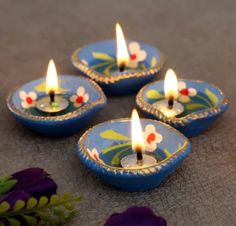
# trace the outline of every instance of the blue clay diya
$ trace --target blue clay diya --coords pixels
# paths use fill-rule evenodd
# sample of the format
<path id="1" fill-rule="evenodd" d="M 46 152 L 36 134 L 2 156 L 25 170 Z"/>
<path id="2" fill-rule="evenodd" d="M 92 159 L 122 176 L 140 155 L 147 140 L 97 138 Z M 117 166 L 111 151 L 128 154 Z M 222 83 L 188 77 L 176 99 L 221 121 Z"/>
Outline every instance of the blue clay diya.
<path id="1" fill-rule="evenodd" d="M 187 138 L 178 131 L 168 125 L 158 121 L 149 119 L 141 119 L 145 142 L 145 154 L 155 157 L 157 161 L 155 164 L 142 168 L 134 169 L 122 168 L 120 163 L 121 159 L 133 153 L 131 146 L 131 119 L 118 119 L 99 124 L 85 132 L 78 142 L 78 155 L 83 163 L 96 174 L 106 183 L 120 189 L 128 191 L 142 191 L 157 187 L 183 160 L 190 153 L 191 146 Z"/>
<path id="2" fill-rule="evenodd" d="M 80 72 L 94 80 L 99 83 L 105 92 L 111 95 L 121 95 L 133 93 L 141 88 L 145 84 L 151 81 L 157 74 L 163 66 L 163 57 L 159 50 L 151 46 L 144 43 L 132 41 L 127 41 L 127 44 L 130 55 L 130 59 L 125 71 L 124 72 L 120 72 L 116 62 L 116 40 L 108 40 L 91 44 L 75 51 L 71 59 L 72 63 Z"/>
<path id="3" fill-rule="evenodd" d="M 7 97 L 7 105 L 10 111 L 15 118 L 24 125 L 41 134 L 48 136 L 66 136 L 71 135 L 81 130 L 96 113 L 106 105 L 106 98 L 100 87 L 93 81 L 80 76 L 60 75 L 59 77 L 59 93 L 61 94 L 56 96 L 62 96 L 69 101 L 69 105 L 65 110 L 52 115 L 51 114 L 40 111 L 35 107 L 38 100 L 45 96 L 45 78 L 42 78 L 32 81 L 17 88 Z"/>
<path id="4" fill-rule="evenodd" d="M 136 102 L 140 109 L 148 116 L 155 119 L 160 120 L 171 125 L 180 131 L 188 137 L 192 137 L 197 135 L 201 133 L 208 128 L 210 124 L 214 122 L 218 116 L 225 112 L 228 107 L 228 101 L 225 97 L 222 91 L 217 87 L 211 84 L 202 81 L 188 80 L 178 80 L 178 91 L 179 93 L 177 101 L 183 105 L 184 110 L 181 114 L 174 117 L 168 117 L 164 114 L 159 109 L 155 107 L 155 103 L 160 100 L 165 100 L 164 89 L 164 81 L 158 81 L 148 84 L 141 89 L 137 95 Z"/>

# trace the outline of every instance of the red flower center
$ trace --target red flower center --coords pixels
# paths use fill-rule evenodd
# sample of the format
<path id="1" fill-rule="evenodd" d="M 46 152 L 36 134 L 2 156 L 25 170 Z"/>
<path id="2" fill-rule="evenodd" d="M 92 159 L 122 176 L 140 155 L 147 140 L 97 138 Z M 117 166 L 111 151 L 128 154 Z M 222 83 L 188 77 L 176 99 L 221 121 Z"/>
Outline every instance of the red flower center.
<path id="1" fill-rule="evenodd" d="M 131 54 L 130 56 L 131 60 L 135 60 L 137 57 L 137 55 L 135 54 Z"/>
<path id="2" fill-rule="evenodd" d="M 33 102 L 32 98 L 30 97 L 26 97 L 26 101 L 28 104 L 32 104 Z"/>
<path id="3" fill-rule="evenodd" d="M 147 138 L 146 141 L 147 139 L 147 143 L 151 144 L 151 142 L 155 140 L 156 136 L 155 137 L 155 133 L 150 133 Z"/>
<path id="4" fill-rule="evenodd" d="M 84 101 L 84 100 L 83 96 L 79 96 L 76 98 L 76 102 L 79 104 L 83 103 Z"/>
<path id="5" fill-rule="evenodd" d="M 180 93 L 183 95 L 189 95 L 189 90 L 187 88 L 183 88 L 185 89 L 180 90 Z"/>

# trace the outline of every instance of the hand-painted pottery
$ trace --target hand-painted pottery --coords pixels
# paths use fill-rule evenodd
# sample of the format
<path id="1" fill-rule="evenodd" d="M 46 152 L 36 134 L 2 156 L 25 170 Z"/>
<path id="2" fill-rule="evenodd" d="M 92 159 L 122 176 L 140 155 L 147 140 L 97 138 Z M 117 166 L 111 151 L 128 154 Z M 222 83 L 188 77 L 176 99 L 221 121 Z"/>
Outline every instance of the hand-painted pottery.
<path id="1" fill-rule="evenodd" d="M 146 154 L 151 155 L 157 159 L 157 163 L 151 166 L 139 169 L 126 169 L 121 167 L 120 162 L 122 158 L 133 153 L 131 149 L 131 119 L 116 119 L 118 120 L 109 121 L 102 123 L 88 130 L 80 139 L 78 145 L 78 154 L 83 163 L 94 172 L 105 182 L 117 188 L 129 191 L 141 191 L 153 188 L 159 186 L 162 181 L 179 165 L 188 154 L 190 152 L 191 146 L 187 138 L 179 132 L 168 125 L 156 120 L 146 119 L 141 119 L 142 129 L 143 127 L 146 149 Z"/>
<path id="2" fill-rule="evenodd" d="M 174 127 L 180 131 L 188 137 L 192 137 L 197 135 L 201 133 L 208 128 L 211 123 L 228 108 L 228 102 L 220 89 L 213 85 L 202 81 L 186 80 L 179 80 L 178 84 L 179 92 L 178 102 L 182 103 L 184 107 L 184 112 L 178 116 L 170 118 L 166 117 L 163 113 L 153 106 L 156 101 L 164 99 L 164 82 L 160 81 L 154 82 L 143 87 L 137 95 L 136 100 L 137 104 L 142 111 L 148 116 L 162 121 L 169 124 Z"/>
<path id="3" fill-rule="evenodd" d="M 105 106 L 106 102 L 106 98 L 100 87 L 93 81 L 80 76 L 62 75 L 58 77 L 60 86 L 59 91 L 65 98 L 69 100 L 69 107 L 63 111 L 58 113 L 55 115 L 51 115 L 40 111 L 35 107 L 37 101 L 45 95 L 45 78 L 41 78 L 30 82 L 16 89 L 8 96 L 7 101 L 8 108 L 16 119 L 33 130 L 48 136 L 67 136 L 77 132 L 86 125 L 90 118 L 99 110 Z"/>
<path id="4" fill-rule="evenodd" d="M 151 46 L 144 43 L 140 43 L 132 41 L 128 41 L 127 43 L 130 55 L 130 62 L 127 66 L 125 72 L 119 72 L 116 61 L 116 42 L 113 40 L 109 40 L 107 41 L 97 42 L 79 49 L 74 52 L 71 59 L 74 66 L 78 69 L 84 74 L 99 83 L 106 93 L 113 95 L 122 95 L 132 93 L 138 90 L 145 84 L 151 81 L 155 76 L 159 72 L 163 65 L 163 57 L 161 53 L 155 48 Z"/>

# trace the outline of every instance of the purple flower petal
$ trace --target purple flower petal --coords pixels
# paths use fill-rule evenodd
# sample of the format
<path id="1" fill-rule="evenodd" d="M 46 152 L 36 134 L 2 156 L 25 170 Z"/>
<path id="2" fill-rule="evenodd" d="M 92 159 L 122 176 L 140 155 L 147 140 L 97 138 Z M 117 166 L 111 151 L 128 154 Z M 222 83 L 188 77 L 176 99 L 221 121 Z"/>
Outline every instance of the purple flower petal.
<path id="1" fill-rule="evenodd" d="M 121 213 L 118 213 L 112 214 L 106 222 L 104 226 L 153 226 L 166 226 L 167 224 L 165 219 L 159 216 L 155 215 L 153 211 L 150 208 L 146 207 L 131 207 Z"/>
<path id="2" fill-rule="evenodd" d="M 16 173 L 11 176 L 18 181 L 17 182 L 16 184 L 10 191 L 24 190 L 25 192 L 30 194 L 32 196 L 38 198 L 42 196 L 46 196 L 48 197 L 56 193 L 57 187 L 56 183 L 50 178 L 48 177 L 49 175 L 47 172 L 40 168 L 30 168 L 23 170 Z"/>
<path id="3" fill-rule="evenodd" d="M 2 218 L 0 220 L 0 224 L 2 224 L 4 226 L 8 226 L 8 223 L 6 219 Z"/>
<path id="4" fill-rule="evenodd" d="M 42 196 L 46 196 L 49 197 L 54 194 L 56 193 L 57 187 L 56 183 L 50 178 L 45 178 L 44 180 L 39 183 L 34 185 L 35 186 L 27 187 L 23 190 L 28 193 L 32 196 L 36 198 L 38 198 Z"/>
<path id="5" fill-rule="evenodd" d="M 43 180 L 49 176 L 49 174 L 42 169 L 40 168 L 29 168 L 24 170 L 23 170 L 13 174 L 12 177 L 18 181 L 16 185 L 15 185 L 13 189 L 16 190 L 20 189 L 23 190 L 28 187 L 32 186 L 39 183 Z"/>

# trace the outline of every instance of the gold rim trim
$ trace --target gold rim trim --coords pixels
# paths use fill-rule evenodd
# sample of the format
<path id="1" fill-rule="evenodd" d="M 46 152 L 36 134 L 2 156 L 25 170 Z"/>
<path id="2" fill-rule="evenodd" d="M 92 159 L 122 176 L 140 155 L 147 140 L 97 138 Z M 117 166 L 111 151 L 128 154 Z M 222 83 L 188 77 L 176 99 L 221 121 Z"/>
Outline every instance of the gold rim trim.
<path id="1" fill-rule="evenodd" d="M 84 47 L 80 48 L 79 48 L 72 54 L 71 59 L 72 64 L 78 69 L 95 81 L 107 84 L 118 82 L 118 81 L 130 78 L 137 78 L 146 76 L 150 76 L 155 74 L 160 71 L 164 64 L 164 57 L 162 53 L 158 50 L 155 48 L 159 53 L 160 55 L 160 61 L 156 66 L 144 70 L 144 69 L 140 71 L 127 73 L 113 77 L 114 76 L 110 76 L 103 74 L 102 74 L 92 69 L 88 66 L 83 63 L 78 57 L 80 52 Z"/>
<path id="2" fill-rule="evenodd" d="M 162 122 L 150 119 L 142 118 L 140 119 L 143 120 L 153 122 L 157 124 L 161 124 L 165 126 L 169 129 L 177 134 L 184 139 L 184 144 L 174 153 L 169 157 L 159 162 L 154 165 L 140 169 L 125 169 L 121 167 L 114 167 L 101 162 L 95 161 L 89 154 L 85 143 L 89 135 L 95 128 L 103 125 L 108 123 L 119 122 L 129 122 L 131 118 L 120 118 L 122 119 L 118 119 L 110 120 L 100 123 L 93 127 L 87 130 L 81 137 L 78 142 L 78 143 L 80 147 L 79 151 L 83 154 L 83 158 L 89 159 L 107 171 L 115 173 L 115 174 L 120 173 L 126 173 L 141 174 L 143 175 L 148 174 L 152 174 L 161 170 L 161 168 L 172 161 L 172 160 L 185 152 L 190 144 L 189 140 L 181 133 L 180 132 L 169 125 Z"/>
<path id="3" fill-rule="evenodd" d="M 74 76 L 72 77 L 77 77 L 81 79 L 83 79 L 92 84 L 96 91 L 100 94 L 100 98 L 96 101 L 86 104 L 78 109 L 71 112 L 69 112 L 63 115 L 50 117 L 52 116 L 35 116 L 29 113 L 22 109 L 20 111 L 14 104 L 12 98 L 15 93 L 21 86 L 16 87 L 8 96 L 7 99 L 7 106 L 8 108 L 12 113 L 24 118 L 36 121 L 59 121 L 68 120 L 79 116 L 83 114 L 94 107 L 106 103 L 107 99 L 101 88 L 93 81 L 91 79 L 85 78 L 81 76 Z"/>
<path id="4" fill-rule="evenodd" d="M 181 79 L 181 81 L 190 81 L 198 83 L 206 83 L 217 89 L 222 97 L 223 97 L 222 103 L 215 107 L 212 107 L 202 111 L 196 112 L 191 113 L 183 117 L 179 118 L 173 117 L 174 118 L 169 118 L 165 115 L 159 110 L 153 107 L 152 104 L 147 103 L 144 99 L 145 89 L 150 86 L 158 82 L 160 82 L 164 80 L 155 81 L 144 86 L 138 93 L 136 97 L 136 102 L 139 107 L 144 111 L 157 117 L 162 121 L 169 124 L 174 125 L 178 125 L 183 126 L 187 124 L 189 120 L 194 120 L 206 118 L 210 115 L 217 114 L 221 112 L 221 108 L 228 105 L 228 101 L 221 89 L 214 85 L 200 80 L 193 80 Z"/>

